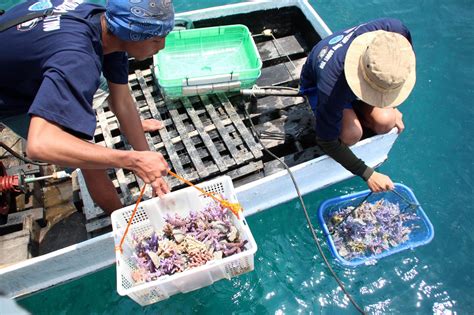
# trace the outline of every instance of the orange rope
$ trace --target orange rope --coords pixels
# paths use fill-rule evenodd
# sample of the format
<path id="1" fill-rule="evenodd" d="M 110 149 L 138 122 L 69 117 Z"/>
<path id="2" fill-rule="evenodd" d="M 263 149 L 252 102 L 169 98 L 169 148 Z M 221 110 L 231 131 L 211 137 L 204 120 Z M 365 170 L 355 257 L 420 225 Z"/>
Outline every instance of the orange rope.
<path id="1" fill-rule="evenodd" d="M 123 248 L 122 250 L 123 243 L 128 232 L 130 226 L 132 222 L 138 208 L 138 206 L 142 198 L 145 191 L 146 185 L 145 183 L 142 188 L 139 196 L 136 202 L 135 207 L 130 218 L 124 233 L 118 246 L 115 247 L 116 251 L 121 251 L 119 252 L 123 253 Z"/>
<path id="2" fill-rule="evenodd" d="M 212 194 L 195 185 L 189 181 L 173 172 L 170 170 L 168 170 L 168 173 L 173 176 L 182 181 L 190 186 L 195 188 L 205 195 L 213 199 L 217 202 L 218 202 L 225 208 L 227 208 L 232 211 L 232 212 L 236 217 L 240 219 L 239 215 L 242 209 L 239 203 L 232 203 L 226 200 L 223 200 L 216 197 Z"/>

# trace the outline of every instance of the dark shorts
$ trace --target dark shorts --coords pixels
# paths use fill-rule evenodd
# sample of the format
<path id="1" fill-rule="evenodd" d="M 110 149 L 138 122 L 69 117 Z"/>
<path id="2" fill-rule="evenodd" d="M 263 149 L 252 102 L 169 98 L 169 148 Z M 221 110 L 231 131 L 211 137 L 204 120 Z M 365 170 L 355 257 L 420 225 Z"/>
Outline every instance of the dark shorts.
<path id="1" fill-rule="evenodd" d="M 16 134 L 25 139 L 27 138 L 29 126 L 31 118 L 26 112 L 25 114 L 23 114 L 12 116 L 1 116 L 0 114 L 0 122 L 9 128 L 16 133 Z"/>

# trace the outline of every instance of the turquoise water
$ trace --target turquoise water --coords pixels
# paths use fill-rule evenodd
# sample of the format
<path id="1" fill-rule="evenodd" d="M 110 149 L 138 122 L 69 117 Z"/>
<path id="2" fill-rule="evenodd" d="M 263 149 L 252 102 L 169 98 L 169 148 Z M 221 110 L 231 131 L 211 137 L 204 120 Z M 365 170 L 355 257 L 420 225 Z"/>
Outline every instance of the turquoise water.
<path id="1" fill-rule="evenodd" d="M 383 259 L 374 266 L 363 266 L 356 269 L 334 268 L 358 302 L 368 308 L 371 313 L 424 314 L 450 312 L 461 314 L 474 313 L 472 290 L 474 274 L 473 183 L 473 128 L 474 108 L 471 103 L 474 96 L 472 53 L 474 49 L 474 4 L 473 0 L 429 1 L 376 0 L 368 1 L 338 0 L 311 2 L 331 29 L 335 30 L 382 16 L 401 18 L 412 32 L 418 65 L 418 82 L 412 95 L 402 107 L 406 128 L 391 152 L 389 159 L 381 169 L 395 180 L 412 187 L 435 228 L 435 238 L 430 244 Z M 259 247 L 253 272 L 229 281 L 221 281 L 207 288 L 177 296 L 143 309 L 126 297 L 121 297 L 116 293 L 115 268 L 111 268 L 19 301 L 21 305 L 35 314 L 191 314 L 253 313 L 262 314 L 354 314 L 354 310 L 327 271 L 314 246 L 300 206 L 295 200 L 247 219 Z M 361 180 L 353 179 L 306 196 L 307 207 L 312 210 L 312 218 L 316 223 L 316 209 L 323 200 L 353 191 L 366 189 Z M 175 1 L 178 11 L 193 9 L 238 1 L 182 1 Z"/>

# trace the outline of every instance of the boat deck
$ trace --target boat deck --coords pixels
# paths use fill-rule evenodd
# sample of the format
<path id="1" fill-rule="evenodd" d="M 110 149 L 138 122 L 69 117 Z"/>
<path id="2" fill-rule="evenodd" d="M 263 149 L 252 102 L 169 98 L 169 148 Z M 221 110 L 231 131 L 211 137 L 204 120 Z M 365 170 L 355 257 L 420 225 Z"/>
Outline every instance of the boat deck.
<path id="1" fill-rule="evenodd" d="M 314 142 L 314 119 L 308 105 L 303 97 L 263 97 L 255 104 L 236 93 L 218 94 L 181 98 L 177 100 L 164 100 L 153 76 L 151 59 L 141 62 L 131 62 L 129 84 L 142 119 L 154 118 L 162 121 L 165 127 L 158 131 L 146 134 L 150 147 L 163 154 L 172 169 L 192 182 L 197 183 L 223 175 L 231 176 L 235 187 L 257 180 L 281 170 L 282 166 L 262 149 L 252 134 L 249 119 L 245 116 L 244 105 L 248 110 L 253 123 L 261 135 L 262 143 L 273 153 L 282 158 L 290 167 L 323 155 Z M 301 69 L 311 48 L 320 38 L 298 8 L 291 7 L 229 16 L 195 22 L 195 27 L 240 24 L 246 25 L 252 33 L 263 62 L 262 73 L 256 84 L 260 86 L 284 86 L 297 87 Z M 113 149 L 131 149 L 129 145 L 121 134 L 118 121 L 108 107 L 105 97 L 98 99 L 95 104 L 98 120 L 94 139 L 96 143 Z M 110 176 L 124 204 L 131 204 L 136 200 L 143 182 L 128 170 L 116 169 L 110 171 Z M 84 212 L 87 221 L 86 228 L 89 233 L 99 234 L 110 229 L 110 218 L 99 208 L 94 205 L 82 182 L 81 187 L 84 204 Z M 167 178 L 170 188 L 174 190 L 184 187 L 182 183 L 173 178 Z M 272 30 L 272 36 L 262 36 L 263 30 Z"/>

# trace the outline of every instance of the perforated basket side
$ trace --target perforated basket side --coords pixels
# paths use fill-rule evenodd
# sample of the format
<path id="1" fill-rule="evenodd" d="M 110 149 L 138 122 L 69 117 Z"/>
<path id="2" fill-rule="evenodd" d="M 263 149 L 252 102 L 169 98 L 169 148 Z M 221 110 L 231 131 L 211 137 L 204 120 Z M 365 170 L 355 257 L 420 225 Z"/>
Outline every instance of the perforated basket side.
<path id="1" fill-rule="evenodd" d="M 254 268 L 254 257 L 253 255 L 254 253 L 252 249 L 248 250 L 251 252 L 246 255 L 243 255 L 240 259 L 232 261 L 226 264 L 225 267 L 226 278 L 229 279 L 236 276 L 252 271 Z"/>
<path id="2" fill-rule="evenodd" d="M 220 195 L 226 199 L 232 202 L 237 202 L 237 200 L 230 176 L 222 176 L 213 180 L 197 185 L 209 193 L 214 193 Z M 207 201 L 211 197 L 203 196 Z"/>
<path id="3" fill-rule="evenodd" d="M 135 301 L 142 306 L 150 305 L 169 298 L 169 296 L 165 291 L 158 288 L 158 287 L 154 287 L 149 289 L 148 288 L 132 293 L 129 294 L 129 297 L 133 299 Z"/>
<path id="4" fill-rule="evenodd" d="M 135 265 L 130 258 L 133 253 L 133 247 L 132 243 L 133 237 L 140 238 L 154 230 L 151 224 L 150 217 L 146 209 L 153 201 L 147 201 L 140 204 L 136 212 L 124 241 L 122 248 L 123 252 L 116 252 L 117 284 L 117 290 L 120 295 L 128 295 L 129 290 L 134 287 L 134 282 L 132 279 L 132 272 L 137 269 Z M 124 234 L 126 228 L 134 210 L 134 206 L 130 206 L 113 212 L 111 217 L 114 234 L 115 244 L 118 245 Z M 143 293 L 139 296 L 142 297 Z M 138 303 L 143 304 L 138 301 Z"/>
<path id="5" fill-rule="evenodd" d="M 117 290 L 119 294 L 123 296 L 127 295 L 139 304 L 143 306 L 149 305 L 160 301 L 169 298 L 169 296 L 166 291 L 162 290 L 151 282 L 147 283 L 135 284 L 132 278 L 133 271 L 137 270 L 137 267 L 130 255 L 119 255 L 117 261 Z"/>
<path id="6" fill-rule="evenodd" d="M 132 244 L 132 237 L 137 237 L 139 238 L 148 233 L 152 230 L 152 228 L 148 214 L 143 205 L 139 205 L 139 206 L 130 226 L 129 231 L 126 236 L 124 241 L 123 248 L 124 252 L 128 253 L 131 248 Z M 134 207 L 135 206 L 131 206 L 114 212 L 111 217 L 112 225 L 114 232 L 115 245 L 117 246 L 123 236 L 129 220 L 131 218 Z"/>

